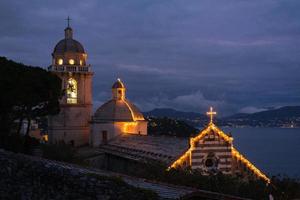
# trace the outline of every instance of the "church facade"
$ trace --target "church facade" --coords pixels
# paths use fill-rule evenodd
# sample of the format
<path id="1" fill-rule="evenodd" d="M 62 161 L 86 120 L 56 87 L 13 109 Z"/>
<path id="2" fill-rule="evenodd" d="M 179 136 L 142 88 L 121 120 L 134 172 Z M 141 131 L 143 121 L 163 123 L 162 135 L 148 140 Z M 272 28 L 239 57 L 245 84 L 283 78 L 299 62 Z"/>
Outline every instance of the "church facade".
<path id="1" fill-rule="evenodd" d="M 90 131 L 90 122 L 92 111 L 92 79 L 93 73 L 91 70 L 91 66 L 87 64 L 87 55 L 82 45 L 77 41 L 73 39 L 73 31 L 69 24 L 65 31 L 65 38 L 59 41 L 55 47 L 52 56 L 52 65 L 47 69 L 62 79 L 62 90 L 65 92 L 60 101 L 60 114 L 53 116 L 49 116 L 48 121 L 48 127 L 49 143 L 56 143 L 63 142 L 75 146 L 81 146 L 89 143 Z"/>
<path id="2" fill-rule="evenodd" d="M 169 168 L 189 168 L 193 170 L 198 170 L 204 175 L 210 175 L 218 173 L 234 175 L 240 176 L 245 178 L 254 179 L 261 179 L 269 183 L 270 179 L 262 172 L 257 168 L 248 160 L 240 153 L 234 148 L 233 143 L 233 138 L 225 133 L 220 129 L 213 123 L 213 117 L 216 113 L 211 109 L 207 113 L 211 118 L 210 123 L 196 136 L 190 139 L 190 145 L 189 149 L 172 163 Z"/>
<path id="3" fill-rule="evenodd" d="M 135 105 L 126 98 L 126 88 L 123 82 L 119 79 L 112 85 L 112 99 L 108 101 L 98 108 L 92 118 L 91 142 L 92 146 L 97 147 L 102 144 L 107 144 L 111 140 L 121 135 L 128 134 L 143 135 L 147 135 L 147 121 L 145 120 L 143 115 Z"/>

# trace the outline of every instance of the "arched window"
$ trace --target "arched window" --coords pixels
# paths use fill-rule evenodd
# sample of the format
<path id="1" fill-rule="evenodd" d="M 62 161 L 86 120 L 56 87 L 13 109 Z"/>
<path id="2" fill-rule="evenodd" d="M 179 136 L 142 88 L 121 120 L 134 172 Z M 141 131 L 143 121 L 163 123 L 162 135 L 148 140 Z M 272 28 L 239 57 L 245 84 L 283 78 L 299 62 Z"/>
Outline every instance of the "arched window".
<path id="1" fill-rule="evenodd" d="M 62 65 L 63 63 L 63 58 L 62 60 L 61 58 L 57 60 L 58 65 Z"/>
<path id="2" fill-rule="evenodd" d="M 71 78 L 69 78 L 67 84 L 67 90 L 66 88 L 67 96 L 67 103 L 70 104 L 76 104 L 77 102 L 77 81 L 75 79 Z"/>
<path id="3" fill-rule="evenodd" d="M 75 63 L 74 59 L 69 59 L 69 63 L 70 65 L 74 65 Z"/>

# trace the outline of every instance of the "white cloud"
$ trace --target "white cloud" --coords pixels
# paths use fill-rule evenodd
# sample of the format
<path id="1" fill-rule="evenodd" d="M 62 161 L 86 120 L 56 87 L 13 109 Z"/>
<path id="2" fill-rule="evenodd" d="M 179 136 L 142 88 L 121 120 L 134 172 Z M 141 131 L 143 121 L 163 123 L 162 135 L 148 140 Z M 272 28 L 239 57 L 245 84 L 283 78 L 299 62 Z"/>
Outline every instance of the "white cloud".
<path id="1" fill-rule="evenodd" d="M 269 110 L 265 108 L 259 108 L 251 106 L 246 106 L 248 107 L 245 107 L 239 110 L 240 113 L 246 113 L 251 114 L 252 113 L 264 111 Z"/>
<path id="2" fill-rule="evenodd" d="M 221 107 L 226 105 L 226 102 L 225 102 L 221 100 L 215 100 L 207 99 L 203 94 L 201 91 L 197 91 L 197 92 L 185 95 L 177 96 L 175 98 L 161 97 L 157 97 L 151 98 L 144 102 L 138 102 L 137 104 L 141 106 L 145 111 L 151 110 L 155 108 L 172 108 L 177 110 L 188 111 L 199 112 L 203 112 L 207 110 L 210 106 L 217 107 Z"/>
<path id="3" fill-rule="evenodd" d="M 171 100 L 174 104 L 180 107 L 187 107 L 193 108 L 197 110 L 201 110 L 209 108 L 211 106 L 216 107 L 220 105 L 224 104 L 224 102 L 216 100 L 212 100 L 205 98 L 202 92 L 198 91 L 195 93 L 194 93 L 186 95 L 178 96 L 175 98 Z"/>

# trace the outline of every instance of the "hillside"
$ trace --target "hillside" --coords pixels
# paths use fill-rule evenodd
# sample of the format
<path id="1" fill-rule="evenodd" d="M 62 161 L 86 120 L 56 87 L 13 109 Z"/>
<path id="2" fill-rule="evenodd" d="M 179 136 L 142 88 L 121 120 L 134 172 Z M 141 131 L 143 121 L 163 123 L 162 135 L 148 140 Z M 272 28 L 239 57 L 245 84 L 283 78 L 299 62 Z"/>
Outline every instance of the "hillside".
<path id="1" fill-rule="evenodd" d="M 187 120 L 188 119 L 192 120 L 197 119 L 201 119 L 206 118 L 206 116 L 202 114 L 193 112 L 188 112 L 180 111 L 169 108 L 158 108 L 160 109 L 155 109 L 148 112 L 144 112 L 145 117 L 146 116 L 153 117 L 166 117 L 176 119 L 183 119 Z"/>
<path id="2" fill-rule="evenodd" d="M 244 118 L 252 119 L 256 119 L 256 120 L 260 119 L 264 120 L 279 119 L 288 119 L 299 118 L 300 116 L 300 106 L 287 106 L 271 110 L 263 111 L 255 113 L 249 114 L 242 113 L 233 115 L 226 118 L 231 118 L 231 119 L 235 118 L 246 119 Z"/>
<path id="3" fill-rule="evenodd" d="M 149 121 L 148 126 L 148 134 L 158 136 L 163 135 L 181 137 L 189 137 L 198 133 L 200 131 L 199 130 L 188 124 L 183 121 L 169 118 L 165 117 L 159 118 L 149 117 L 148 120 Z"/>
<path id="4" fill-rule="evenodd" d="M 206 115 L 200 113 L 192 112 L 179 111 L 174 109 L 168 108 L 156 108 L 158 109 L 154 109 L 148 112 L 144 112 L 144 115 L 147 117 L 158 118 L 162 118 L 166 117 L 170 119 L 174 119 L 183 121 L 190 126 L 196 127 L 203 126 L 206 124 L 208 119 Z"/>
<path id="5" fill-rule="evenodd" d="M 249 126 L 270 127 L 300 127 L 300 106 L 287 106 L 276 109 L 249 114 L 236 114 L 222 119 L 223 123 L 226 123 L 227 125 L 242 126 Z"/>

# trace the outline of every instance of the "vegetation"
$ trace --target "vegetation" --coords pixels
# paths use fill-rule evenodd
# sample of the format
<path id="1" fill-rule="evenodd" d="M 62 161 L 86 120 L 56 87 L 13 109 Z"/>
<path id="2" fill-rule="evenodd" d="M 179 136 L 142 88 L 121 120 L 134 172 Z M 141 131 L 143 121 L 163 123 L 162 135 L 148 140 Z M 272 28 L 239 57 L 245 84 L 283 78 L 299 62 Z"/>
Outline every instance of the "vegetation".
<path id="1" fill-rule="evenodd" d="M 22 64 L 14 62 L 3 57 L 0 57 L 0 89 L 3 93 L 0 97 L 0 117 L 1 125 L 0 132 L 2 135 L 11 133 L 14 128 L 16 128 L 15 133 L 19 133 L 23 120 L 27 120 L 30 124 L 31 120 L 39 117 L 59 113 L 59 99 L 62 93 L 61 88 L 61 80 L 55 75 L 41 68 L 37 67 L 26 66 Z M 16 127 L 14 125 L 17 120 L 19 125 Z M 28 126 L 28 131 L 31 126 Z"/>
<path id="2" fill-rule="evenodd" d="M 3 148 L 10 151 L 16 152 L 27 153 L 25 154 L 31 153 L 31 150 L 39 145 L 39 141 L 37 139 L 30 137 L 13 134 L 10 135 L 0 136 L 0 148 Z"/>
<path id="3" fill-rule="evenodd" d="M 30 138 L 28 134 L 29 133 L 31 121 L 47 115 L 55 114 L 59 112 L 59 99 L 62 93 L 61 88 L 61 81 L 58 77 L 47 71 L 41 68 L 28 66 L 8 60 L 4 57 L 0 57 L 0 89 L 3 93 L 0 97 L 0 144 L 2 148 L 6 148 L 14 151 L 27 153 L 30 149 L 29 148 L 35 145 L 37 142 Z M 29 125 L 26 132 L 26 136 L 21 136 L 20 132 L 24 119 Z"/>
<path id="4" fill-rule="evenodd" d="M 200 131 L 199 130 L 189 125 L 183 121 L 179 120 L 171 119 L 166 117 L 160 118 L 149 117 L 148 120 L 149 121 L 148 126 L 148 134 L 151 135 L 164 135 L 182 137 L 188 137 L 196 134 Z"/>

